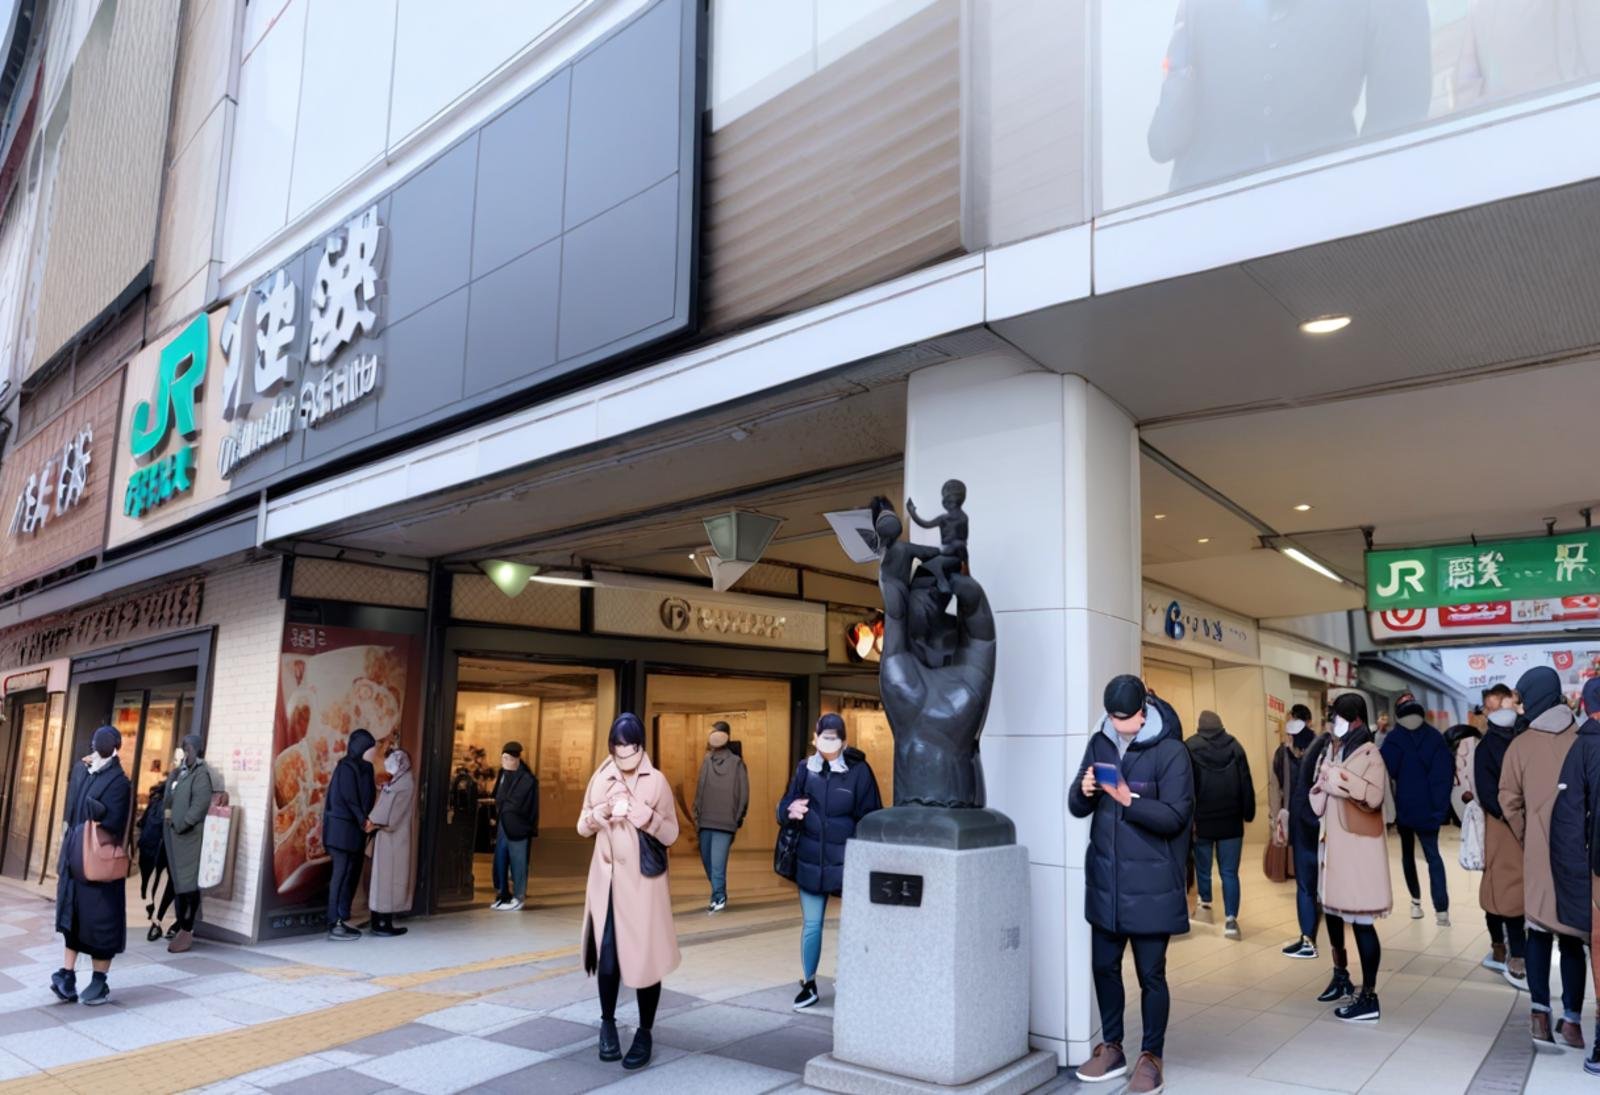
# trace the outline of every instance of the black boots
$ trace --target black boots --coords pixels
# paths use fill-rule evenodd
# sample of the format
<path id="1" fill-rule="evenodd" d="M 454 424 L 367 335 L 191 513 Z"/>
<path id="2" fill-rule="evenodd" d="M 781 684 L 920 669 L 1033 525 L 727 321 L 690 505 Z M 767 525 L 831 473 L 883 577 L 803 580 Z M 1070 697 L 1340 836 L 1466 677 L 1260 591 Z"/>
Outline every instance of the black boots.
<path id="1" fill-rule="evenodd" d="M 650 1062 L 652 1051 L 652 1040 L 651 1031 L 641 1029 L 636 1031 L 633 1042 L 623 1062 L 623 1067 L 628 1070 L 636 1070 L 642 1068 Z"/>
<path id="2" fill-rule="evenodd" d="M 1317 998 L 1319 1002 L 1330 1003 L 1356 995 L 1356 989 L 1348 973 L 1347 954 L 1345 948 L 1331 948 L 1334 964 L 1333 976 L 1328 986 Z"/>
<path id="3" fill-rule="evenodd" d="M 1375 992 L 1363 989 L 1352 1002 L 1335 1010 L 1335 1016 L 1342 1021 L 1351 1022 L 1377 1022 L 1381 1016 L 1379 1002 Z"/>
<path id="4" fill-rule="evenodd" d="M 614 1062 L 622 1059 L 622 1052 L 615 1020 L 602 1018 L 600 1027 L 599 1044 L 599 1060 L 603 1062 Z"/>
<path id="5" fill-rule="evenodd" d="M 395 926 L 393 914 L 375 914 L 372 919 L 371 932 L 374 936 L 398 936 L 406 934 L 408 930 L 405 926 Z"/>

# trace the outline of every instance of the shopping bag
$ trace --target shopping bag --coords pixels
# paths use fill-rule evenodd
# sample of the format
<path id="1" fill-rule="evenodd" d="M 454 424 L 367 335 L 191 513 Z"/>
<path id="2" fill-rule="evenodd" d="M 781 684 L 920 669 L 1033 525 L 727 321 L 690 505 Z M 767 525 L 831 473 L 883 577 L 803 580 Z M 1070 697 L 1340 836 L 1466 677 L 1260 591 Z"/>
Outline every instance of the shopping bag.
<path id="1" fill-rule="evenodd" d="M 236 809 L 228 804 L 226 794 L 215 795 L 203 823 L 203 833 L 198 878 L 199 888 L 203 891 L 226 891 L 215 895 L 224 898 L 231 896 L 232 883 L 231 870 L 237 838 Z"/>
<path id="2" fill-rule="evenodd" d="M 1466 804 L 1463 818 L 1459 858 L 1460 865 L 1464 870 L 1481 871 L 1485 869 L 1485 824 L 1483 810 L 1475 799 Z"/>

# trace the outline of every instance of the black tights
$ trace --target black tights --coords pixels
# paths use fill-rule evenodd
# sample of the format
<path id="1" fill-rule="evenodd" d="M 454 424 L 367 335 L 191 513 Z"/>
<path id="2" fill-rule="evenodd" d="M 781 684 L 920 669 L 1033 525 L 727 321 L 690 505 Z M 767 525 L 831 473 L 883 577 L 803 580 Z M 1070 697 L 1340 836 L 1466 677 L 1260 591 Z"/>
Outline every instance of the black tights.
<path id="1" fill-rule="evenodd" d="M 177 908 L 176 925 L 179 930 L 193 932 L 200 907 L 200 895 L 199 890 L 191 893 L 179 893 L 176 898 Z"/>
<path id="2" fill-rule="evenodd" d="M 1525 937 L 1524 920 L 1520 917 L 1502 917 L 1492 913 L 1486 913 L 1486 922 L 1491 943 L 1506 946 L 1511 957 L 1521 959 L 1525 956 Z"/>
<path id="3" fill-rule="evenodd" d="M 1359 957 L 1362 979 L 1361 988 L 1363 992 L 1374 992 L 1377 972 L 1381 956 L 1381 945 L 1374 925 L 1357 923 L 1350 925 L 1354 934 Z M 1334 951 L 1336 964 L 1345 954 L 1345 922 L 1343 918 L 1332 914 L 1324 913 L 1330 944 Z"/>
<path id="4" fill-rule="evenodd" d="M 611 910 L 609 902 L 598 960 L 597 978 L 603 1019 L 614 1022 L 616 1006 L 621 986 L 621 976 Z M 649 1032 L 652 1028 L 661 995 L 661 984 L 658 982 L 650 986 L 636 990 L 640 1018 L 637 1029 Z"/>

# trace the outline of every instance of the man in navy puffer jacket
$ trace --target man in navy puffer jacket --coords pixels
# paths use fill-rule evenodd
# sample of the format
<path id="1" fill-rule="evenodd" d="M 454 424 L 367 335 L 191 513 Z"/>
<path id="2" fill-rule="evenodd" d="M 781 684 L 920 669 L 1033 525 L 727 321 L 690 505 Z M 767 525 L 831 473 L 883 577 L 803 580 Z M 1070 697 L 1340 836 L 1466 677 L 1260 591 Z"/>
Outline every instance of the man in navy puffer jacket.
<path id="1" fill-rule="evenodd" d="M 1420 841 L 1427 861 L 1433 906 L 1439 926 L 1449 926 L 1449 899 L 1444 863 L 1438 847 L 1439 831 L 1449 815 L 1450 795 L 1454 779 L 1454 757 L 1440 732 L 1426 721 L 1426 712 L 1417 701 L 1403 699 L 1396 709 L 1397 727 L 1389 732 L 1380 750 L 1396 789 L 1396 827 L 1401 839 L 1402 868 L 1411 899 L 1412 919 L 1422 918 L 1420 884 L 1415 863 L 1415 844 Z"/>

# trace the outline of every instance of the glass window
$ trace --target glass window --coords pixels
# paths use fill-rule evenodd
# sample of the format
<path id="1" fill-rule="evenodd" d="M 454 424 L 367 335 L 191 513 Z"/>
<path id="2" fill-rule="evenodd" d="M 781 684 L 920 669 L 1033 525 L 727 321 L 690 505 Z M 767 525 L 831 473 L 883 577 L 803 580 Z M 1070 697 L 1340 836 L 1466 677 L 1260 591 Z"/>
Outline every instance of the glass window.
<path id="1" fill-rule="evenodd" d="M 4 863 L 5 873 L 12 877 L 23 877 L 28 859 L 28 843 L 38 794 L 47 722 L 47 703 L 42 700 L 20 705 L 18 748 L 13 777 Z"/>
<path id="2" fill-rule="evenodd" d="M 53 876 L 55 861 L 52 854 L 59 843 L 60 826 L 55 823 L 63 804 L 58 794 L 61 770 L 61 759 L 64 730 L 65 693 L 54 693 L 50 697 L 38 794 L 35 808 L 28 871 L 30 880 Z"/>

